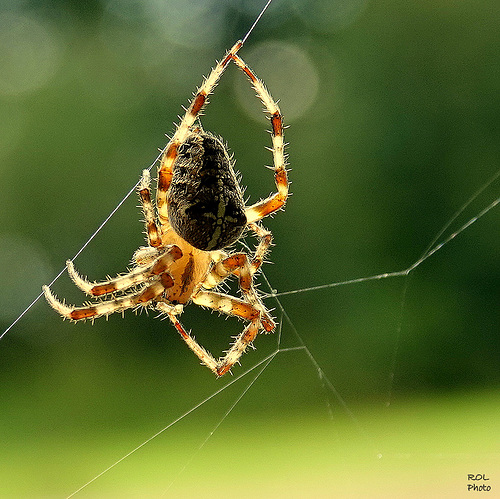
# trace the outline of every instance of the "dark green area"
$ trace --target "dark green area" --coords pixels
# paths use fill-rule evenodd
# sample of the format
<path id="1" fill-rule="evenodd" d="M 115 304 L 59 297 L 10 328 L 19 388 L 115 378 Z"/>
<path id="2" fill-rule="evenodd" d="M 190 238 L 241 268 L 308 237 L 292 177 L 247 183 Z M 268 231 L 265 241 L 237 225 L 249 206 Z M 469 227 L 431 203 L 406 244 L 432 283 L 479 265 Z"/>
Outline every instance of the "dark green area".
<path id="1" fill-rule="evenodd" d="M 336 482 L 340 497 L 370 497 L 370 484 L 395 484 L 390 469 L 408 487 L 386 497 L 455 495 L 466 489 L 468 471 L 492 473 L 499 426 L 484 423 L 496 419 L 500 378 L 499 235 L 500 209 L 493 208 L 405 276 L 377 279 L 310 291 L 305 288 L 404 270 L 415 264 L 428 248 L 448 238 L 499 198 L 500 180 L 487 184 L 500 168 L 500 11 L 495 0 L 451 2 L 386 0 L 368 3 L 354 21 L 339 29 L 319 14 L 331 1 L 274 3 L 240 52 L 279 100 L 286 119 L 292 196 L 286 210 L 263 222 L 275 235 L 275 245 L 264 270 L 273 290 L 301 292 L 280 296 L 280 305 L 271 299 L 266 302 L 281 323 L 281 347 L 305 345 L 343 401 L 338 399 L 304 351 L 280 352 L 199 453 L 197 449 L 250 381 L 252 372 L 164 434 L 90 490 L 87 496 L 158 497 L 186 464 L 171 494 L 203 497 L 194 469 L 207 484 L 206 498 L 227 487 L 240 497 L 305 497 L 306 485 L 317 484 L 316 497 L 328 497 Z M 185 11 L 175 25 L 177 2 L 123 2 L 117 15 L 113 2 L 60 1 L 0 3 L 0 280 L 0 335 L 82 246 L 153 161 L 193 91 L 224 51 L 248 29 L 257 13 L 241 2 L 192 2 L 191 14 L 203 9 L 203 24 L 190 24 Z M 188 350 L 168 322 L 130 312 L 83 325 L 64 322 L 40 299 L 0 342 L 0 425 L 4 445 L 0 497 L 61 497 L 68 494 L 232 379 L 215 380 Z M 224 137 L 234 153 L 252 202 L 274 190 L 271 172 L 262 166 L 270 163 L 268 123 L 250 118 L 237 98 L 241 74 L 230 67 L 212 97 L 203 126 Z M 95 280 L 124 271 L 143 238 L 137 198 L 132 195 L 74 263 L 83 274 Z M 295 85 L 305 71 L 280 73 L 281 66 L 252 57 L 252 51 L 276 41 L 300 52 L 317 74 L 318 94 L 304 112 L 296 112 L 311 89 Z M 182 317 L 186 326 L 217 356 L 244 325 L 189 306 Z M 233 375 L 238 376 L 277 348 L 277 335 L 260 336 Z M 78 304 L 86 300 L 64 274 L 53 287 L 58 296 Z M 330 469 L 342 468 L 346 478 L 369 484 L 351 496 L 342 475 L 325 481 Z M 436 479 L 438 468 L 446 478 L 438 495 L 424 485 Z M 393 455 L 393 461 L 373 460 L 378 452 Z M 295 476 L 296 489 L 284 487 Z"/>

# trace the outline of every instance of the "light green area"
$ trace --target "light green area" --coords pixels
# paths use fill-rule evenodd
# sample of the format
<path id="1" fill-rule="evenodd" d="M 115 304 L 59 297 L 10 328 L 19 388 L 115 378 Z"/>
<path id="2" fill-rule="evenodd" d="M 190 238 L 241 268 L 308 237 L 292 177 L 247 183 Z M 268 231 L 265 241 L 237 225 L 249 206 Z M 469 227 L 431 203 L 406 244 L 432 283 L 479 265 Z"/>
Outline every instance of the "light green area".
<path id="1" fill-rule="evenodd" d="M 497 425 L 500 397 L 495 393 L 464 393 L 450 397 L 415 397 L 386 408 L 362 406 L 352 407 L 355 419 L 329 418 L 326 410 L 282 414 L 273 419 L 265 415 L 227 418 L 212 437 L 200 448 L 211 427 L 199 427 L 199 420 L 210 420 L 204 407 L 165 432 L 79 492 L 79 497 L 163 497 L 220 497 L 221 492 L 240 497 L 386 497 L 390 498 L 413 497 L 468 497 L 467 486 L 473 483 L 491 485 L 493 498 L 498 487 L 500 458 Z M 62 435 L 56 429 L 49 435 L 12 434 L 19 444 L 3 453 L 3 463 L 1 471 L 2 497 L 62 497 L 76 490 L 144 439 L 147 422 L 140 421 L 140 430 L 128 431 L 118 428 L 90 432 L 85 439 L 81 431 Z M 489 481 L 469 481 L 468 474 L 484 474 Z"/>

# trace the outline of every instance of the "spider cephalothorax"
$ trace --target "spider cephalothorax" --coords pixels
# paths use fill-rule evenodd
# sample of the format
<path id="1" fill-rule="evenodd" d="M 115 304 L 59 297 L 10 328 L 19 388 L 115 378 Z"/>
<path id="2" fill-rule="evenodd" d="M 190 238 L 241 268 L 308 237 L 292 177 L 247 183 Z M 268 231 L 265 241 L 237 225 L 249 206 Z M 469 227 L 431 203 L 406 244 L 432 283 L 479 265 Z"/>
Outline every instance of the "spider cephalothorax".
<path id="1" fill-rule="evenodd" d="M 185 240 L 197 248 L 206 251 L 222 249 L 231 245 L 241 236 L 246 224 L 245 208 L 242 193 L 234 171 L 232 162 L 222 141 L 213 135 L 198 128 L 192 132 L 178 150 L 178 155 L 173 167 L 173 176 L 167 196 L 168 216 L 173 229 Z"/>
<path id="2" fill-rule="evenodd" d="M 204 364 L 219 376 L 229 371 L 260 331 L 271 332 L 276 327 L 253 286 L 253 277 L 260 268 L 272 241 L 272 234 L 256 222 L 283 207 L 288 196 L 288 183 L 284 150 L 282 114 L 263 84 L 237 54 L 242 45 L 241 41 L 236 43 L 205 80 L 196 93 L 173 136 L 163 151 L 159 167 L 155 204 L 151 198 L 149 170 L 144 170 L 138 191 L 145 219 L 148 246 L 140 248 L 133 254 L 133 267 L 129 272 L 101 282 L 89 282 L 78 274 L 71 261 L 67 262 L 68 272 L 77 286 L 92 297 L 107 296 L 107 300 L 97 301 L 81 307 L 69 306 L 59 301 L 45 285 L 44 290 L 48 303 L 64 317 L 75 321 L 91 319 L 132 308 L 149 307 L 167 315 L 183 339 Z M 249 79 L 270 118 L 276 193 L 248 207 L 244 203 L 240 186 L 233 167 L 233 162 L 221 140 L 195 123 L 221 75 L 232 60 Z M 241 318 L 249 322 L 224 355 L 217 360 L 188 333 L 177 318 L 189 302 L 226 314 Z M 259 241 L 254 253 L 231 252 L 227 249 L 241 236 L 244 230 L 252 231 Z M 238 279 L 241 297 L 236 297 L 216 291 L 217 286 L 232 275 Z"/>

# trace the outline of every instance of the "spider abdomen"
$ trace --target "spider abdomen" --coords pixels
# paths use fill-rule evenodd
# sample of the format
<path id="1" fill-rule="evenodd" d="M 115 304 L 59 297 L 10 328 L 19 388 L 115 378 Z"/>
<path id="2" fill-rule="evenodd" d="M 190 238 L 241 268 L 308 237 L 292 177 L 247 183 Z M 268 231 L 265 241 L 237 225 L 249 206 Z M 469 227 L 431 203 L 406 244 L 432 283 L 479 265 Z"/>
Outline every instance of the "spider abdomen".
<path id="1" fill-rule="evenodd" d="M 180 237 L 196 248 L 206 251 L 216 250 L 229 246 L 239 238 L 247 222 L 242 192 L 235 174 L 232 162 L 221 140 L 211 134 L 197 129 L 178 147 L 178 155 L 174 163 L 172 180 L 167 196 L 169 222 Z"/>

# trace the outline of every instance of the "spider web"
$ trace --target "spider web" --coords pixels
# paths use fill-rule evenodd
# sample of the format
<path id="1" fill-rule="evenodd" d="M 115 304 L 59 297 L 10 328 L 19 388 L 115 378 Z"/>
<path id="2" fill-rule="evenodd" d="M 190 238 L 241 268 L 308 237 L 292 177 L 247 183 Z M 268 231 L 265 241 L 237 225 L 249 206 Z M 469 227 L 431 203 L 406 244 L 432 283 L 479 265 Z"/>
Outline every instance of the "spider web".
<path id="1" fill-rule="evenodd" d="M 170 488 L 223 423 L 276 357 L 292 352 L 305 355 L 311 367 L 316 373 L 322 388 L 327 394 L 326 408 L 332 419 L 330 399 L 333 398 L 364 437 L 369 439 L 367 432 L 335 386 L 328 377 L 310 350 L 281 302 L 280 297 L 291 295 L 299 295 L 336 287 L 357 285 L 371 281 L 400 278 L 403 280 L 401 287 L 401 314 L 395 327 L 396 337 L 389 376 L 393 380 L 404 315 L 406 296 L 409 284 L 408 278 L 417 268 L 496 207 L 500 202 L 500 197 L 493 200 L 467 221 L 451 232 L 449 230 L 460 216 L 479 196 L 496 182 L 500 176 L 500 169 L 476 191 L 447 221 L 429 244 L 418 260 L 405 269 L 369 276 L 281 292 L 275 291 L 263 272 L 263 277 L 270 292 L 263 294 L 263 298 L 272 299 L 276 302 L 278 314 L 281 318 L 277 335 L 276 348 L 257 363 L 205 398 L 143 442 L 74 492 L 70 497 L 76 494 L 156 438 L 196 411 L 236 383 L 242 382 L 244 386 L 238 391 L 234 400 L 199 445 L 195 451 L 181 468 L 166 490 Z M 284 324 L 288 325 L 297 345 L 288 347 L 282 345 L 282 328 Z M 385 404 L 390 405 L 392 385 L 391 383 Z M 382 457 L 382 452 L 378 451 L 377 457 Z"/>
<path id="2" fill-rule="evenodd" d="M 268 432 L 263 436 L 270 440 L 281 434 L 271 420 L 284 418 L 279 410 L 284 407 L 293 412 L 293 404 L 278 400 L 280 391 L 286 384 L 295 383 L 310 386 L 312 402 L 319 416 L 330 423 L 329 430 L 339 433 L 338 444 L 346 428 L 352 429 L 344 439 L 357 437 L 365 442 L 372 459 L 395 455 L 389 439 L 381 440 L 365 416 L 366 407 L 360 407 L 354 394 L 337 380 L 337 371 L 331 367 L 341 361 L 342 352 L 322 352 L 321 335 L 313 328 L 308 327 L 301 316 L 305 314 L 315 315 L 314 296 L 327 292 L 331 302 L 337 301 L 339 290 L 365 291 L 374 297 L 380 291 L 371 285 L 395 283 L 389 298 L 394 307 L 384 315 L 391 315 L 389 341 L 384 346 L 387 357 L 386 368 L 379 371 L 380 377 L 375 384 L 380 388 L 369 408 L 376 412 L 380 401 L 386 406 L 393 405 L 403 364 L 409 357 L 407 345 L 411 320 L 411 293 L 418 284 L 418 270 L 439 258 L 447 259 L 446 250 L 457 244 L 466 244 L 467 237 L 500 203 L 497 193 L 500 174 L 499 170 L 467 198 L 442 226 L 418 258 L 410 265 L 398 270 L 335 281 L 326 280 L 318 285 L 284 289 L 280 279 L 268 277 L 266 265 L 262 274 L 261 290 L 269 307 L 274 307 L 279 326 L 275 336 L 260 336 L 256 341 L 257 351 L 244 356 L 232 378 L 225 377 L 214 387 L 202 390 L 196 388 L 202 374 L 187 363 L 195 361 L 187 353 L 183 361 L 184 369 L 194 372 L 183 389 L 193 391 L 186 406 L 176 402 L 174 389 L 168 393 L 173 409 L 164 418 L 156 413 L 143 433 L 131 433 L 123 446 L 114 442 L 114 434 L 105 439 L 108 450 L 94 458 L 92 446 L 104 435 L 89 430 L 89 450 L 82 447 L 74 455 L 72 466 L 89 456 L 90 464 L 80 472 L 70 495 L 104 495 L 110 490 L 122 490 L 127 487 L 129 476 L 145 476 L 143 483 L 159 483 L 155 488 L 167 496 L 178 491 L 180 481 L 187 482 L 200 466 L 209 467 L 208 475 L 221 476 L 201 457 L 207 453 L 228 478 L 233 474 L 242 477 L 241 467 L 234 471 L 235 461 L 245 458 L 237 450 L 238 445 L 248 449 L 244 442 L 226 441 L 239 433 L 231 426 L 241 422 L 250 427 L 255 412 L 267 413 L 267 420 L 256 428 Z M 134 185 L 72 259 L 79 257 L 135 191 Z M 321 433 L 320 426 L 308 430 L 309 420 L 297 432 L 287 431 L 296 448 L 313 433 Z M 14 326 L 21 326 L 40 299 L 40 294 L 1 335 L 0 339 L 9 337 L 7 333 L 15 334 Z M 51 444 L 48 437 L 46 444 L 53 445 L 54 473 L 68 468 L 57 460 L 59 443 Z M 390 425 L 390 432 L 401 428 L 419 412 L 412 412 L 410 416 Z M 477 467 L 489 462 L 480 449 L 478 458 L 466 462 Z M 150 382 L 158 385 L 158 404 L 165 396 L 165 388 L 155 377 Z M 330 451 L 348 460 L 349 451 L 340 445 Z M 301 375 L 291 379 L 287 367 L 294 364 Z M 275 260 L 275 267 L 283 274 L 287 273 L 286 263 Z M 429 460 L 433 451 L 430 445 L 423 457 Z M 169 352 L 162 351 L 162 362 L 167 361 Z M 152 467 L 152 472 L 145 471 L 143 462 Z M 29 411 L 37 407 L 36 402 L 28 405 Z M 29 466 L 25 462 L 22 467 L 29 475 Z M 181 432 L 180 440 L 173 436 L 175 431 Z M 430 270 L 431 277 L 438 276 L 438 271 Z M 338 310 L 329 310 L 329 320 Z M 222 455 L 211 455 L 215 447 Z M 355 343 L 353 350 L 360 351 L 362 347 Z M 63 274 L 62 268 L 51 284 Z M 371 325 L 365 325 L 362 330 L 367 333 Z M 409 456 L 397 455 L 401 462 Z M 47 417 L 47 435 L 51 420 Z M 306 283 L 308 278 L 304 275 L 300 281 Z M 136 496 L 143 497 L 147 495 L 141 491 Z M 190 306 L 186 311 L 186 318 L 191 312 Z M 276 469 L 276 461 L 268 465 Z M 491 467 L 479 471 L 489 473 Z M 279 231 L 275 232 L 279 246 Z M 267 455 L 258 459 L 273 459 Z M 73 357 L 77 359 L 79 354 L 76 350 Z M 306 494 L 294 491 L 299 497 Z M 72 429 L 68 421 L 68 435 Z M 343 464 L 335 462 L 341 470 Z M 27 441 L 31 434 L 26 430 Z M 152 466 L 154 460 L 161 464 Z M 134 490 L 126 490 L 133 496 Z"/>

